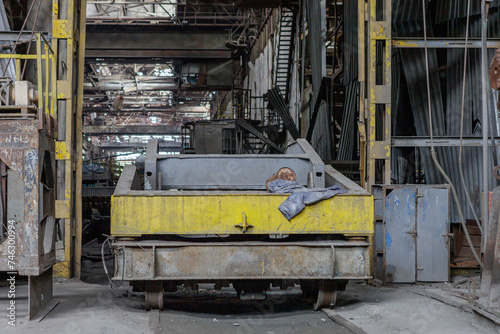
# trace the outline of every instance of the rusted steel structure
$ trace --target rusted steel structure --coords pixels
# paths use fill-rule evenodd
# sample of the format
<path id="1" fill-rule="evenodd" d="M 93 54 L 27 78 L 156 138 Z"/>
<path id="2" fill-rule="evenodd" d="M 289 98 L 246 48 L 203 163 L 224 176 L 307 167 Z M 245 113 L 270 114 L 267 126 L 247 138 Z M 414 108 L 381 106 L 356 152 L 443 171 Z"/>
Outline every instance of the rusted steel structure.
<path id="1" fill-rule="evenodd" d="M 43 308 L 50 310 L 57 302 L 52 299 L 52 274 L 68 278 L 79 275 L 81 232 L 81 119 L 83 92 L 83 77 L 77 74 L 83 72 L 84 47 L 79 46 L 85 44 L 85 1 L 60 0 L 39 2 L 39 10 L 52 14 L 37 27 L 51 32 L 12 32 L 0 31 L 1 41 L 18 45 L 29 43 L 28 52 L 17 53 L 16 46 L 7 53 L 0 53 L 0 67 L 13 67 L 13 71 L 2 71 L 4 77 L 0 79 L 0 170 L 1 174 L 0 191 L 1 198 L 0 215 L 0 271 L 12 276 L 28 276 L 29 287 L 28 296 L 29 303 L 28 316 L 30 320 Z M 62 252 L 56 254 L 56 243 L 60 246 Z M 26 22 L 33 18 L 28 15 Z"/>
<path id="2" fill-rule="evenodd" d="M 5 238 L 0 244 L 0 271 L 15 272 L 20 275 L 29 277 L 29 313 L 31 318 L 52 296 L 52 267 L 56 262 L 55 240 L 56 232 L 55 207 L 55 144 L 51 137 L 53 133 L 53 125 L 43 121 L 45 114 L 36 112 L 14 116 L 10 119 L 0 119 L 0 157 L 2 168 L 2 198 L 6 204 L 2 209 Z M 10 106 L 10 111 L 22 110 L 22 107 Z"/>

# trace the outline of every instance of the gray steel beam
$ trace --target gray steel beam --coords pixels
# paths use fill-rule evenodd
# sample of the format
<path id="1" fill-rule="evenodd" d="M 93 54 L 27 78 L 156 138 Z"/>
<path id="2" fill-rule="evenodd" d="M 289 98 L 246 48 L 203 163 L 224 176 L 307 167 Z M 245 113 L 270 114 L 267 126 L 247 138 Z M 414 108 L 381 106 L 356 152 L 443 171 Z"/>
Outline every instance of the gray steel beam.
<path id="1" fill-rule="evenodd" d="M 138 114 L 143 113 L 168 113 L 173 114 L 174 112 L 178 114 L 196 114 L 194 113 L 204 114 L 206 111 L 190 110 L 184 110 L 174 107 L 169 107 L 153 108 L 149 107 L 141 108 L 125 108 L 118 111 L 111 108 L 103 107 L 84 107 L 83 112 L 86 113 L 113 113 L 116 115 L 121 115 L 128 116 L 128 113 L 134 113 Z"/>
<path id="2" fill-rule="evenodd" d="M 430 137 L 397 137 L 393 136 L 391 139 L 392 147 L 431 147 L 431 142 Z M 460 145 L 460 137 L 434 137 L 434 146 L 439 147 L 451 147 Z M 464 137 L 461 144 L 465 147 L 478 147 L 482 146 L 483 142 L 482 137 Z M 498 136 L 495 140 L 495 146 L 500 145 L 500 139 Z M 489 140 L 488 145 L 491 145 L 491 140 Z"/>
<path id="3" fill-rule="evenodd" d="M 117 151 L 131 149 L 146 148 L 148 143 L 136 143 L 116 142 L 111 143 L 102 143 L 98 146 L 102 149 L 106 151 Z M 165 142 L 167 143 L 160 142 L 159 145 L 160 151 L 181 151 L 181 143 L 171 143 Z"/>
<path id="4" fill-rule="evenodd" d="M 4 43 L 5 42 L 13 42 L 17 41 L 18 37 L 20 42 L 29 41 L 31 36 L 31 31 L 22 32 L 20 39 L 19 36 L 19 31 L 1 31 L 0 34 L 0 42 Z M 47 39 L 48 37 L 48 33 L 46 32 L 37 32 L 43 34 Z"/>
<path id="5" fill-rule="evenodd" d="M 224 58 L 231 59 L 231 51 L 225 46 L 226 38 L 225 33 L 201 33 L 161 32 L 109 32 L 103 29 L 102 31 L 95 31 L 87 32 L 86 45 L 86 57 L 113 58 L 138 58 L 149 57 L 172 58 L 214 58 L 219 59 Z"/>
<path id="6" fill-rule="evenodd" d="M 96 136 L 103 135 L 181 135 L 180 126 L 164 125 L 125 125 L 103 126 L 96 126 L 83 126 L 83 133 L 86 135 Z"/>
<path id="7" fill-rule="evenodd" d="M 122 50 L 112 49 L 108 50 L 100 49 L 88 49 L 86 52 L 86 57 L 99 58 L 167 58 L 171 59 L 178 58 L 207 58 L 220 59 L 222 58 L 231 59 L 231 52 L 222 50 L 143 50 L 139 49 L 133 50 Z"/>
<path id="8" fill-rule="evenodd" d="M 427 44 L 428 48 L 465 48 L 465 40 L 460 38 L 451 38 L 439 39 L 433 38 L 435 39 L 428 39 Z M 407 38 L 393 38 L 392 43 L 393 48 L 424 48 L 425 44 L 423 39 L 413 38 L 409 39 Z M 476 38 L 468 40 L 467 47 L 470 48 L 481 48 L 481 40 Z M 500 39 L 488 39 L 487 43 L 487 47 L 496 49 L 496 48 L 500 47 Z"/>

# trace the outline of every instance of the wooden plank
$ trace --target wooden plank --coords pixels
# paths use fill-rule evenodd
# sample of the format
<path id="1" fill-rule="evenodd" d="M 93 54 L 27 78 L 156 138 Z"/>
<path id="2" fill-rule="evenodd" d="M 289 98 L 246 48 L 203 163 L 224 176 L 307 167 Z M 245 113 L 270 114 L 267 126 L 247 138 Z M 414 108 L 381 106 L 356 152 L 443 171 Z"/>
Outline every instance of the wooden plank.
<path id="1" fill-rule="evenodd" d="M 466 224 L 467 228 L 468 231 L 470 235 L 481 235 L 481 232 L 479 228 L 475 222 L 471 223 L 470 222 Z"/>
<path id="2" fill-rule="evenodd" d="M 461 250 L 459 257 L 461 258 L 462 257 L 469 258 L 473 258 L 473 255 L 471 250 L 469 246 L 464 245 Z M 478 256 L 480 253 L 480 248 L 478 247 L 474 247 Z"/>
<path id="3" fill-rule="evenodd" d="M 453 264 L 450 265 L 450 267 L 455 268 L 466 268 L 477 267 L 478 265 L 477 261 L 475 259 L 467 258 L 462 258 L 464 259 L 460 259 Z"/>

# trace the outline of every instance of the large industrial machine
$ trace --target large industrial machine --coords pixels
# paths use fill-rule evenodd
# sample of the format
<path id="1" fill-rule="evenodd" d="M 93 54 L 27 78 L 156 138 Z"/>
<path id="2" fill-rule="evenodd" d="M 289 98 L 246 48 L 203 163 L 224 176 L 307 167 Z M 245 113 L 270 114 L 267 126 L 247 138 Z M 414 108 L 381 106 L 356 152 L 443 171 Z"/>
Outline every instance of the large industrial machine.
<path id="1" fill-rule="evenodd" d="M 83 93 L 83 71 L 85 36 L 85 3 L 72 0 L 0 2 L 0 43 L 2 47 L 0 54 L 0 266 L 0 274 L 12 278 L 11 287 L 20 275 L 28 278 L 28 319 L 42 318 L 60 302 L 53 299 L 53 276 L 68 278 L 80 275 L 81 214 L 81 104 Z"/>
<path id="2" fill-rule="evenodd" d="M 314 298 L 314 309 L 335 305 L 337 291 L 344 289 L 349 279 L 370 279 L 374 212 L 372 195 L 324 163 L 305 139 L 299 139 L 287 147 L 286 154 L 250 155 L 163 155 L 159 153 L 156 139 L 149 142 L 145 158 L 142 163 L 125 167 L 112 197 L 111 232 L 115 257 L 114 282 L 130 281 L 135 289 L 145 291 L 146 308 L 163 308 L 163 291 L 175 291 L 180 284 L 196 287 L 198 283 L 213 282 L 217 288 L 231 283 L 241 298 L 257 299 L 265 297 L 265 292 L 271 284 L 285 289 L 299 283 L 306 296 Z M 337 185 L 347 192 L 309 206 L 289 221 L 277 209 L 289 194 L 268 193 L 266 186 L 267 179 L 283 167 L 293 169 L 298 184 L 312 188 L 322 188 Z"/>

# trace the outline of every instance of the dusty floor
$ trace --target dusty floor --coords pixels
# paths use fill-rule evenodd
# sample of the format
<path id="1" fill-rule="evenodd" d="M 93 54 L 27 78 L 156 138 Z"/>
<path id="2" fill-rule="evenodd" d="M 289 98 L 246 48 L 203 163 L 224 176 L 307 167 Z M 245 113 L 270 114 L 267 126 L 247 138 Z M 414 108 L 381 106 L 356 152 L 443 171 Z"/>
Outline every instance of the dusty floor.
<path id="1" fill-rule="evenodd" d="M 91 281 L 100 283 L 86 283 L 76 280 L 56 280 L 53 297 L 61 303 L 40 322 L 27 322 L 27 286 L 19 281 L 17 289 L 17 327 L 10 327 L 7 322 L 7 288 L 0 283 L 0 333 L 66 333 L 70 334 L 91 333 L 151 333 L 150 322 L 156 318 L 159 333 L 262 333 L 267 334 L 290 333 L 351 333 L 347 329 L 333 322 L 322 312 L 314 312 L 301 297 L 299 289 L 295 288 L 285 292 L 275 291 L 267 301 L 240 301 L 231 288 L 219 292 L 201 289 L 197 292 L 187 290 L 167 295 L 165 299 L 166 310 L 159 313 L 143 311 L 144 294 L 132 293 L 127 285 L 111 291 L 99 275 L 91 276 Z M 385 287 L 375 287 L 359 283 L 349 285 L 348 289 L 340 295 L 336 311 L 342 316 L 369 333 L 500 333 L 498 329 L 486 326 L 474 315 L 417 293 L 427 287 L 404 285 Z"/>
<path id="2" fill-rule="evenodd" d="M 419 294 L 426 288 L 430 288 L 430 285 L 421 286 L 417 285 L 396 285 L 392 287 L 380 287 L 376 288 L 365 284 L 360 284 L 349 287 L 340 297 L 336 310 L 339 314 L 367 332 L 375 334 L 384 333 L 500 333 L 500 329 L 496 328 L 479 316 L 469 313 L 436 300 Z M 444 285 L 436 285 L 439 287 Z"/>

